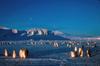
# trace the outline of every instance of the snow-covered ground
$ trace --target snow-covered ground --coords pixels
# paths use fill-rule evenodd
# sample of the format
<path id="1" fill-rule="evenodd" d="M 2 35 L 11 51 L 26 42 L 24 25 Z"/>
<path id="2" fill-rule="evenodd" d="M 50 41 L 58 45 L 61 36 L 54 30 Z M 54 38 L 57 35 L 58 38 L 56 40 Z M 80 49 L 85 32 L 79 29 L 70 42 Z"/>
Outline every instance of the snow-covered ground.
<path id="1" fill-rule="evenodd" d="M 50 48 L 50 47 L 46 45 L 47 46 L 43 45 L 45 46 L 19 46 L 21 47 L 17 46 L 16 47 L 18 50 L 22 47 L 26 47 L 29 51 L 29 57 L 28 57 L 25 59 L 21 59 L 18 57 L 14 59 L 10 56 L 8 57 L 6 57 L 0 56 L 0 66 L 100 66 L 100 46 L 98 46 L 92 49 L 92 55 L 89 59 L 84 53 L 84 57 L 80 58 L 81 57 L 71 58 L 70 55 L 70 50 L 71 52 L 72 48 L 65 47 L 55 48 Z M 11 51 L 11 52 L 8 53 L 11 53 L 12 51 L 12 47 L 13 48 L 15 48 L 15 46 L 7 46 L 9 47 L 5 46 L 10 49 L 8 50 Z M 2 48 L 4 48 L 3 46 Z M 85 51 L 85 48 L 84 49 Z M 51 50 L 48 50 L 49 49 Z"/>

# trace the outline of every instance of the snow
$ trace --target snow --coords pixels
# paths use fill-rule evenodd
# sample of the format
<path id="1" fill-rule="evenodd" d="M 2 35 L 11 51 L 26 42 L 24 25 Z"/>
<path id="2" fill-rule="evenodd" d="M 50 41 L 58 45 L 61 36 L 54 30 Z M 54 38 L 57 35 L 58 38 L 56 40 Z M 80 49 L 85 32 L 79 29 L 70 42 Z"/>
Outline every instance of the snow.
<path id="1" fill-rule="evenodd" d="M 0 25 L 0 29 L 6 29 L 4 30 L 8 29 L 9 29 L 9 28 L 1 26 Z"/>
<path id="2" fill-rule="evenodd" d="M 12 31 L 14 34 L 18 33 L 18 30 L 16 29 L 12 29 Z"/>
<path id="3" fill-rule="evenodd" d="M 55 35 L 63 35 L 64 33 L 60 31 L 59 31 L 55 30 L 57 31 L 53 31 L 51 32 Z"/>
<path id="4" fill-rule="evenodd" d="M 35 28 L 27 30 L 27 32 L 28 36 L 39 35 L 47 35 L 48 33 L 47 34 L 48 30 L 47 29 L 43 29 L 39 28 L 41 29 L 37 28 Z"/>

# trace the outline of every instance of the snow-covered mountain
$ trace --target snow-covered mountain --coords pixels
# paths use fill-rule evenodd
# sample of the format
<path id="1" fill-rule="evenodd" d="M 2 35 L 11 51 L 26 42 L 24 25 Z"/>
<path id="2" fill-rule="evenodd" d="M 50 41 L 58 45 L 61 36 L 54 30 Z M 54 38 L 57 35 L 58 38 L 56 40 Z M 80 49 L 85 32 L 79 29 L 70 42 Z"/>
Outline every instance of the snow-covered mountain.
<path id="1" fill-rule="evenodd" d="M 62 36 L 60 36 L 64 33 L 63 32 L 57 31 L 51 31 L 47 29 L 39 28 L 35 28 L 27 30 L 22 30 L 12 29 L 4 27 L 0 27 L 0 41 L 14 40 L 16 41 L 19 40 L 30 40 L 28 39 L 37 40 L 69 40 L 69 39 Z"/>

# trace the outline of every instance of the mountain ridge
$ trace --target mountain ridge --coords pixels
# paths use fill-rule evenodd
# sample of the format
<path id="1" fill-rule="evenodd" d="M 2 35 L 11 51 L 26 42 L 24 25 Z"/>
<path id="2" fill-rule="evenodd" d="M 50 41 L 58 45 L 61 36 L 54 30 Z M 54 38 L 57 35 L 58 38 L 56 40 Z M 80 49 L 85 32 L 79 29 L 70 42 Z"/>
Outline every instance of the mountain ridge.
<path id="1" fill-rule="evenodd" d="M 14 40 L 16 41 L 19 40 L 31 40 L 29 39 L 36 40 L 69 40 L 69 39 L 62 36 L 60 36 L 64 33 L 63 32 L 57 31 L 51 31 L 47 29 L 39 28 L 34 28 L 27 30 L 22 30 L 12 29 L 8 28 L 8 30 L 6 27 L 2 27 L 1 29 L 0 27 L 0 41 Z M 5 30 L 5 28 L 6 28 L 6 29 Z"/>

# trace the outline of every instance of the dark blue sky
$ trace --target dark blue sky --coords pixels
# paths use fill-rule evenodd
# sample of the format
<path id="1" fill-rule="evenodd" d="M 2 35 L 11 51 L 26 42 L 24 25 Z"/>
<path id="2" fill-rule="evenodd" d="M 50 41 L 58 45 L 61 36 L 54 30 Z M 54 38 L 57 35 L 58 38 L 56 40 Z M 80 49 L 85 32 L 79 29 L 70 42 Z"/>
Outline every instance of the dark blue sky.
<path id="1" fill-rule="evenodd" d="M 37 27 L 41 28 L 40 27 L 44 28 L 61 30 L 61 31 L 70 33 L 75 34 L 82 34 L 97 35 L 97 36 L 100 35 L 100 0 L 0 0 L 0 24 L 1 26 L 5 26 L 13 28 L 22 29 L 27 29 Z"/>

